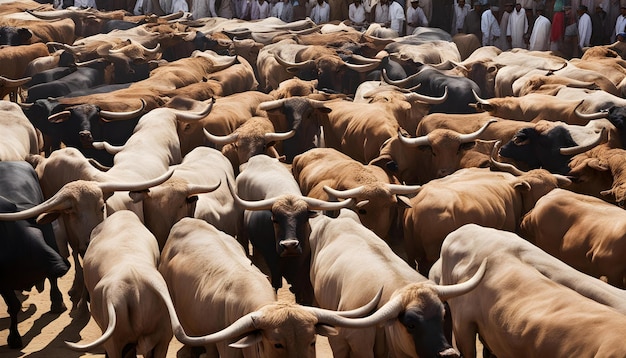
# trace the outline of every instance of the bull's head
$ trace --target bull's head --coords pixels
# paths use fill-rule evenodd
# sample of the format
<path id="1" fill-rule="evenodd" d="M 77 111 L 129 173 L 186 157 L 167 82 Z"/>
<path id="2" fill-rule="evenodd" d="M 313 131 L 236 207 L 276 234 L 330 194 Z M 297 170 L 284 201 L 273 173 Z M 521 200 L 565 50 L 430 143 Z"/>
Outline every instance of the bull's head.
<path id="1" fill-rule="evenodd" d="M 286 195 L 253 202 L 244 200 L 238 197 L 229 181 L 227 181 L 230 190 L 237 205 L 246 210 L 271 210 L 276 242 L 276 249 L 278 254 L 282 257 L 300 255 L 309 250 L 308 239 L 311 230 L 308 219 L 316 215 L 318 210 L 337 210 L 355 203 L 353 199 L 337 202 L 328 202 L 303 196 Z"/>

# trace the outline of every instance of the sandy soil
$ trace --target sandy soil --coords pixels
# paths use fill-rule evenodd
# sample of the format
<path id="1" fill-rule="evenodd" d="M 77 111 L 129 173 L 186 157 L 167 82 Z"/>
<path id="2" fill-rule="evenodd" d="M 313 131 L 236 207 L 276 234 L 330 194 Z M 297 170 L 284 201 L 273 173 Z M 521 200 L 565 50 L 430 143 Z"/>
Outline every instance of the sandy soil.
<path id="1" fill-rule="evenodd" d="M 8 328 L 10 321 L 4 300 L 0 299 L 0 357 L 7 358 L 27 357 L 36 358 L 65 358 L 88 357 L 104 357 L 104 349 L 86 354 L 72 351 L 64 345 L 64 341 L 87 343 L 94 340 L 101 335 L 101 331 L 93 319 L 89 317 L 71 317 L 69 310 L 59 315 L 50 314 L 49 285 L 46 281 L 46 288 L 41 294 L 35 289 L 22 295 L 22 312 L 19 316 L 20 322 L 18 327 L 23 339 L 24 347 L 20 350 L 9 349 L 7 345 Z M 73 268 L 59 282 L 60 288 L 64 295 L 64 300 L 67 307 L 71 307 L 71 302 L 67 294 L 73 279 Z M 173 339 L 169 347 L 167 357 L 187 358 L 189 354 L 177 340 Z M 325 337 L 318 336 L 317 345 L 317 357 L 324 358 L 332 357 L 332 353 Z M 284 288 L 279 291 L 279 298 L 289 299 L 293 297 L 289 291 Z"/>

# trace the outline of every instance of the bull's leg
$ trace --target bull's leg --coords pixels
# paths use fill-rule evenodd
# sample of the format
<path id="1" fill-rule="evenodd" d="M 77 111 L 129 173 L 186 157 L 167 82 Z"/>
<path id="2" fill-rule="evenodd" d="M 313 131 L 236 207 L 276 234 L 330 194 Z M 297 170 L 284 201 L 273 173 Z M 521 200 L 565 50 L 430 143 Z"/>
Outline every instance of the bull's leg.
<path id="1" fill-rule="evenodd" d="M 57 278 L 48 278 L 51 285 L 50 291 L 50 295 L 51 305 L 50 312 L 58 314 L 64 312 L 67 308 L 63 301 L 63 296 L 59 289 L 58 285 Z"/>
<path id="2" fill-rule="evenodd" d="M 18 328 L 18 319 L 17 315 L 21 310 L 21 304 L 16 295 L 14 291 L 10 289 L 0 289 L 0 294 L 6 302 L 8 309 L 7 311 L 10 316 L 10 323 L 8 339 L 8 346 L 13 349 L 17 349 L 23 347 L 22 339 L 19 333 Z"/>
<path id="3" fill-rule="evenodd" d="M 477 328 L 475 324 L 471 322 L 464 320 L 456 320 L 453 318 L 453 323 L 454 338 L 456 343 L 456 347 L 464 358 L 476 358 L 476 340 Z M 452 312 L 453 317 L 455 312 Z"/>

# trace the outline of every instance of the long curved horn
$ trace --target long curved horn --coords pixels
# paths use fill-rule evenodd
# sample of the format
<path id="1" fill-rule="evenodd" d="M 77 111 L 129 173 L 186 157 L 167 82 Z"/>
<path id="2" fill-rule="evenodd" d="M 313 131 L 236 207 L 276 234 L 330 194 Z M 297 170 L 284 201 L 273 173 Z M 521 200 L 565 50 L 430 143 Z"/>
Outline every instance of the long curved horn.
<path id="1" fill-rule="evenodd" d="M 474 89 L 472 89 L 472 92 L 477 102 L 483 105 L 491 105 L 488 100 L 483 99 L 476 93 Z"/>
<path id="2" fill-rule="evenodd" d="M 378 67 L 379 63 L 359 64 L 353 64 L 344 62 L 345 65 L 350 69 L 357 72 L 365 72 L 372 71 Z"/>
<path id="3" fill-rule="evenodd" d="M 206 138 L 211 142 L 217 145 L 221 145 L 222 146 L 233 143 L 238 139 L 239 134 L 235 132 L 225 136 L 220 136 L 214 135 L 207 131 L 206 128 L 203 128 L 203 131 Z"/>
<path id="4" fill-rule="evenodd" d="M 54 196 L 40 204 L 28 209 L 19 212 L 7 213 L 0 213 L 0 221 L 10 221 L 23 220 L 35 217 L 45 212 L 52 211 L 58 211 L 70 208 L 72 204 L 61 195 L 54 194 Z"/>
<path id="5" fill-rule="evenodd" d="M 18 87 L 23 85 L 30 81 L 32 77 L 27 77 L 19 79 L 10 79 L 6 77 L 2 76 L 0 76 L 0 82 L 1 86 L 6 87 Z"/>
<path id="6" fill-rule="evenodd" d="M 352 198 L 338 202 L 330 202 L 313 198 L 303 196 L 302 198 L 307 204 L 309 210 L 326 210 L 330 211 L 337 210 L 353 205 L 356 201 Z"/>
<path id="7" fill-rule="evenodd" d="M 297 63 L 293 62 L 289 62 L 281 58 L 278 54 L 274 53 L 274 57 L 276 61 L 284 67 L 289 67 L 302 68 L 308 66 L 315 61 L 311 60 Z"/>
<path id="8" fill-rule="evenodd" d="M 58 47 L 63 48 L 63 49 L 68 51 L 73 54 L 73 52 L 79 49 L 75 46 L 72 46 L 67 44 L 51 41 L 46 43 L 47 46 Z"/>
<path id="9" fill-rule="evenodd" d="M 258 329 L 255 326 L 254 321 L 259 319 L 262 315 L 259 311 L 254 311 L 243 316 L 234 322 L 229 326 L 220 331 L 199 337 L 189 337 L 182 331 L 182 327 L 179 326 L 180 330 L 175 330 L 174 333 L 179 341 L 184 344 L 194 346 L 200 346 L 227 340 L 242 335 L 247 332 Z"/>
<path id="10" fill-rule="evenodd" d="M 28 103 L 18 102 L 17 104 L 23 109 L 30 109 L 33 105 L 35 103 Z"/>
<path id="11" fill-rule="evenodd" d="M 251 201 L 244 200 L 238 197 L 231 184 L 227 178 L 227 184 L 230 191 L 235 201 L 238 206 L 248 210 L 270 210 L 277 198 L 272 198 L 253 202 Z"/>
<path id="12" fill-rule="evenodd" d="M 69 10 L 63 10 L 49 11 L 37 12 L 27 9 L 26 12 L 31 15 L 40 19 L 47 20 L 55 20 L 60 19 L 67 18 L 71 17 L 71 14 Z"/>
<path id="13" fill-rule="evenodd" d="M 383 68 L 381 76 L 384 82 L 393 85 L 400 87 L 407 87 L 419 73 L 419 72 L 405 78 L 406 79 L 398 80 L 392 80 L 388 77 L 386 69 Z"/>
<path id="14" fill-rule="evenodd" d="M 199 112 L 193 112 L 168 108 L 171 111 L 175 114 L 178 121 L 187 122 L 192 122 L 197 121 L 207 116 L 211 111 L 215 102 L 215 98 L 212 98 L 210 103 L 204 108 Z"/>
<path id="15" fill-rule="evenodd" d="M 501 141 L 497 141 L 492 149 L 490 159 L 490 163 L 492 167 L 504 172 L 507 172 L 516 176 L 520 176 L 526 173 L 511 164 L 499 162 L 495 158 L 501 144 Z"/>
<path id="16" fill-rule="evenodd" d="M 460 142 L 463 143 L 467 143 L 475 140 L 486 130 L 489 125 L 497 121 L 496 119 L 491 119 L 486 123 L 485 123 L 481 128 L 476 131 L 472 133 L 459 135 Z"/>
<path id="17" fill-rule="evenodd" d="M 416 100 L 430 104 L 439 104 L 443 103 L 447 100 L 448 96 L 448 89 L 447 85 L 444 89 L 444 94 L 440 97 L 432 97 L 421 94 L 416 93 L 414 92 L 406 93 L 405 96 L 408 100 Z M 418 87 L 420 86 L 415 86 Z"/>
<path id="18" fill-rule="evenodd" d="M 127 120 L 139 116 L 143 111 L 147 105 L 144 99 L 140 99 L 141 103 L 141 108 L 132 111 L 122 112 L 117 112 L 101 110 L 99 112 L 101 117 L 107 120 L 113 121 L 116 120 Z"/>
<path id="19" fill-rule="evenodd" d="M 365 57 L 361 55 L 356 54 L 352 54 L 350 58 L 361 64 L 366 64 L 375 63 L 379 64 L 381 61 L 381 59 L 371 58 Z"/>
<path id="20" fill-rule="evenodd" d="M 360 186 L 355 188 L 344 190 L 340 190 L 332 188 L 324 184 L 323 189 L 329 196 L 330 196 L 343 199 L 355 197 L 359 195 L 363 192 L 364 186 Z"/>
<path id="21" fill-rule="evenodd" d="M 359 318 L 364 316 L 370 313 L 376 308 L 380 301 L 383 292 L 383 288 L 381 288 L 370 302 L 358 308 L 352 310 L 344 311 L 335 311 L 316 307 L 306 306 L 301 306 L 301 308 L 313 314 L 318 318 L 318 322 L 320 321 L 320 317 L 339 316 L 345 318 Z"/>
<path id="22" fill-rule="evenodd" d="M 48 117 L 48 121 L 52 123 L 59 123 L 67 121 L 70 117 L 71 113 L 69 110 L 66 110 L 53 114 Z"/>
<path id="23" fill-rule="evenodd" d="M 259 104 L 258 109 L 260 110 L 264 110 L 266 111 L 279 108 L 283 106 L 286 100 L 287 99 L 277 99 L 279 100 L 275 100 L 263 102 Z"/>
<path id="24" fill-rule="evenodd" d="M 594 120 L 599 119 L 606 118 L 607 114 L 608 114 L 607 111 L 601 111 L 594 113 L 587 114 L 581 113 L 578 109 L 582 104 L 584 101 L 583 99 L 576 107 L 574 111 L 574 113 L 579 119 L 586 120 Z"/>
<path id="25" fill-rule="evenodd" d="M 408 146 L 413 147 L 426 146 L 424 145 L 430 146 L 431 144 L 427 134 L 426 135 L 414 138 L 410 138 L 404 137 L 399 131 L 398 136 L 400 142 Z"/>
<path id="26" fill-rule="evenodd" d="M 296 133 L 296 130 L 292 130 L 284 133 L 279 133 L 273 132 L 265 133 L 264 136 L 265 142 L 268 143 L 275 141 L 283 141 L 293 137 Z"/>
<path id="27" fill-rule="evenodd" d="M 106 61 L 105 59 L 101 58 L 97 58 L 95 59 L 94 59 L 82 62 L 75 62 L 75 66 L 78 67 L 85 67 L 91 65 L 95 63 L 98 63 Z"/>
<path id="28" fill-rule="evenodd" d="M 124 149 L 124 146 L 116 146 L 112 145 L 105 141 L 101 142 L 93 142 L 92 145 L 95 149 L 101 150 L 105 150 L 108 153 L 114 155 L 118 153 Z"/>
<path id="29" fill-rule="evenodd" d="M 481 281 L 486 271 L 487 259 L 484 259 L 475 274 L 468 280 L 464 282 L 452 285 L 435 285 L 434 288 L 438 295 L 441 300 L 444 301 L 451 298 L 457 297 L 469 292 L 475 288 Z"/>
<path id="30" fill-rule="evenodd" d="M 214 63 L 213 67 L 211 69 L 212 72 L 217 72 L 225 69 L 228 68 L 236 63 L 238 59 L 238 56 L 233 56 L 228 58 L 225 62 L 220 62 Z"/>
<path id="31" fill-rule="evenodd" d="M 216 183 L 217 184 L 209 185 L 198 185 L 192 184 L 188 185 L 187 194 L 188 196 L 200 194 L 213 192 L 219 188 L 221 184 L 221 180 Z"/>
<path id="32" fill-rule="evenodd" d="M 149 49 L 147 48 L 142 44 L 138 42 L 134 41 L 131 40 L 131 44 L 135 44 L 141 48 L 145 53 L 148 53 L 152 54 L 157 53 L 160 49 L 160 43 L 157 43 L 156 47 L 153 49 Z M 123 53 L 124 51 L 124 47 L 117 49 L 109 49 L 109 53 L 112 54 L 119 53 Z"/>
<path id="33" fill-rule="evenodd" d="M 593 148 L 601 143 L 604 139 L 606 131 L 606 128 L 602 128 L 602 129 L 597 138 L 592 142 L 588 144 L 571 147 L 560 148 L 559 151 L 561 155 L 569 156 L 573 156 L 587 151 Z"/>
<path id="34" fill-rule="evenodd" d="M 65 341 L 66 346 L 72 350 L 85 352 L 100 346 L 106 342 L 113 335 L 116 324 L 116 315 L 115 308 L 112 302 L 107 300 L 108 324 L 107 328 L 99 338 L 92 342 L 84 345 L 80 345 L 72 342 Z"/>
<path id="35" fill-rule="evenodd" d="M 407 185 L 391 184 L 387 184 L 387 186 L 392 194 L 397 194 L 404 195 L 413 194 L 417 192 L 421 189 L 421 185 Z"/>
<path id="36" fill-rule="evenodd" d="M 331 311 L 316 309 L 313 307 L 307 307 L 308 310 L 315 311 L 319 323 L 322 323 L 338 327 L 355 328 L 365 328 L 377 325 L 384 322 L 397 318 L 404 309 L 401 295 L 398 295 L 387 302 L 375 312 L 369 316 L 362 318 L 345 318 Z"/>
<path id="37" fill-rule="evenodd" d="M 142 191 L 161 184 L 171 178 L 175 170 L 174 168 L 169 168 L 167 172 L 155 178 L 141 182 L 133 183 L 109 183 L 107 182 L 99 183 L 98 186 L 103 192 L 124 191 Z"/>

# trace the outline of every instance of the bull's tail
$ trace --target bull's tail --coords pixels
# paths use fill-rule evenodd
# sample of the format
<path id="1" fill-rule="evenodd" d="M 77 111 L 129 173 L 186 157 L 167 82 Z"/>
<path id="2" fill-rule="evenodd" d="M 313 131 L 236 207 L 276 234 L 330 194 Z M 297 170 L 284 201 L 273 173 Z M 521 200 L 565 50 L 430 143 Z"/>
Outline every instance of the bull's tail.
<path id="1" fill-rule="evenodd" d="M 107 302 L 108 320 L 108 324 L 107 328 L 103 334 L 96 340 L 90 343 L 83 345 L 78 344 L 65 341 L 65 344 L 71 349 L 77 351 L 82 351 L 82 352 L 91 350 L 101 345 L 107 341 L 113 334 L 116 324 L 116 315 L 115 308 L 112 302 L 108 301 Z"/>

